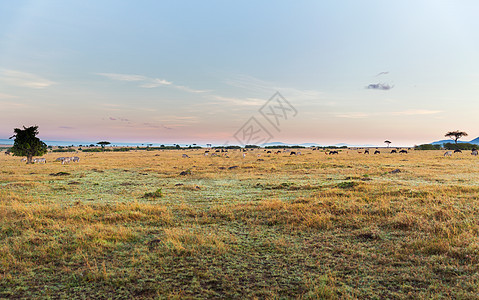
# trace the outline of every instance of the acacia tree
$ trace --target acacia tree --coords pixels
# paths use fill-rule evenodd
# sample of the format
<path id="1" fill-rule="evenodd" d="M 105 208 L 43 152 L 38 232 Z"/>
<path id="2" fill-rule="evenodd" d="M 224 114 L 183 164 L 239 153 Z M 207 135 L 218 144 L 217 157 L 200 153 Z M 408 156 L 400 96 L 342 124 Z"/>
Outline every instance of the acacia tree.
<path id="1" fill-rule="evenodd" d="M 387 140 L 383 142 L 387 144 L 387 148 L 389 148 L 389 146 L 391 143 L 391 141 Z"/>
<path id="2" fill-rule="evenodd" d="M 101 146 L 103 149 L 105 146 L 106 145 L 112 144 L 110 142 L 106 141 L 101 141 L 96 144 L 102 145 Z"/>
<path id="3" fill-rule="evenodd" d="M 18 128 L 14 128 L 14 135 L 10 139 L 14 138 L 14 144 L 10 151 L 16 156 L 27 156 L 27 164 L 31 164 L 34 156 L 40 156 L 47 153 L 47 145 L 35 136 L 39 134 L 38 126 L 32 126 L 27 128 L 23 125 L 23 130 Z"/>
<path id="4" fill-rule="evenodd" d="M 461 138 L 468 135 L 467 133 L 462 131 L 457 130 L 455 131 L 447 132 L 445 135 L 445 137 L 448 137 L 455 141 L 456 147 L 457 149 L 457 141 Z"/>

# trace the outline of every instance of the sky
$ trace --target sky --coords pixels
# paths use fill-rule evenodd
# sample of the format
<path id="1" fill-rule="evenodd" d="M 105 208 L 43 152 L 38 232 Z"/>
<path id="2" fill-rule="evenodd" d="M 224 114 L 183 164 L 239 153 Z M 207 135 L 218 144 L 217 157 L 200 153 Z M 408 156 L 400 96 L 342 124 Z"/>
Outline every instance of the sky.
<path id="1" fill-rule="evenodd" d="M 15 127 L 39 125 L 40 139 L 49 140 L 160 143 L 234 144 L 270 142 L 334 144 L 338 143 L 382 145 L 388 139 L 392 146 L 421 144 L 443 139 L 446 132 L 454 130 L 467 131 L 471 140 L 479 135 L 476 119 L 479 111 L 479 1 L 305 1 L 123 1 L 95 0 L 35 1 L 0 1 L 0 139 L 10 137 Z"/>

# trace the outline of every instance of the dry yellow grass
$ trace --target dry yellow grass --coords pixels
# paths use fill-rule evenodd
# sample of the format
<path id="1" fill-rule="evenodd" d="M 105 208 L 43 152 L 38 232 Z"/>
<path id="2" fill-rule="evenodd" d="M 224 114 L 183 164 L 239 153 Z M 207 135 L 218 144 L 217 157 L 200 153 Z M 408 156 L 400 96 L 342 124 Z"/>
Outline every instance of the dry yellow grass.
<path id="1" fill-rule="evenodd" d="M 180 297 L 273 298 L 286 297 L 315 298 L 477 298 L 479 282 L 479 164 L 477 158 L 466 153 L 444 158 L 441 151 L 414 151 L 406 155 L 395 154 L 365 155 L 347 149 L 332 157 L 320 151 L 302 150 L 302 156 L 267 154 L 261 149 L 250 152 L 245 159 L 239 151 L 228 151 L 228 157 L 203 156 L 204 150 L 107 152 L 103 153 L 79 153 L 80 163 L 61 164 L 53 161 L 57 157 L 70 155 L 49 153 L 46 164 L 25 165 L 18 157 L 0 155 L 0 297 L 74 297 L 80 293 L 87 298 L 149 298 Z M 192 174 L 178 175 L 188 169 Z M 184 152 L 191 158 L 181 158 Z"/>

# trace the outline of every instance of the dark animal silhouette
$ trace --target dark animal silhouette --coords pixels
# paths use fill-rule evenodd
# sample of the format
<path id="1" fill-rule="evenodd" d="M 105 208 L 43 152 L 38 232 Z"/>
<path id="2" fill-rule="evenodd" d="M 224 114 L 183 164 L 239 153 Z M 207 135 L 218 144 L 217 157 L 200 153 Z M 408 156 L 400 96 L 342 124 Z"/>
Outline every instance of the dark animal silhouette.
<path id="1" fill-rule="evenodd" d="M 296 152 L 292 151 L 291 150 L 290 155 L 296 155 Z"/>
<path id="2" fill-rule="evenodd" d="M 330 150 L 329 155 L 339 154 L 339 152 L 337 151 L 331 151 Z"/>
<path id="3" fill-rule="evenodd" d="M 375 150 L 374 154 L 380 154 L 380 151 L 379 150 Z"/>
<path id="4" fill-rule="evenodd" d="M 402 153 L 407 154 L 408 152 L 409 151 L 402 149 L 404 150 L 400 150 L 399 153 Z"/>
<path id="5" fill-rule="evenodd" d="M 367 148 L 364 152 L 364 154 L 369 154 L 369 150 Z"/>
<path id="6" fill-rule="evenodd" d="M 390 153 L 397 153 L 397 151 L 393 149 L 393 151 L 392 149 Z"/>
<path id="7" fill-rule="evenodd" d="M 458 149 L 454 150 L 454 153 L 462 153 L 462 151 Z"/>

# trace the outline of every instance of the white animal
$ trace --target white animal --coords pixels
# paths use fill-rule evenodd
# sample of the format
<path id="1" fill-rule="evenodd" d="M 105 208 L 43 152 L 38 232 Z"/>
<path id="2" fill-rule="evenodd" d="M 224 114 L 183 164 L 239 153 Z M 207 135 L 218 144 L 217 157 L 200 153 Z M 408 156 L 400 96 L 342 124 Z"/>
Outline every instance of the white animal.
<path id="1" fill-rule="evenodd" d="M 34 158 L 33 161 L 35 163 L 46 163 L 46 159 L 44 158 Z"/>
<path id="2" fill-rule="evenodd" d="M 75 156 L 73 157 L 71 157 L 70 160 L 74 162 L 79 162 L 80 158 Z"/>
<path id="3" fill-rule="evenodd" d="M 452 151 L 448 151 L 444 153 L 444 156 L 452 156 Z"/>
<path id="4" fill-rule="evenodd" d="M 479 154 L 478 151 L 479 150 L 473 150 L 471 154 L 472 155 L 477 156 Z"/>

